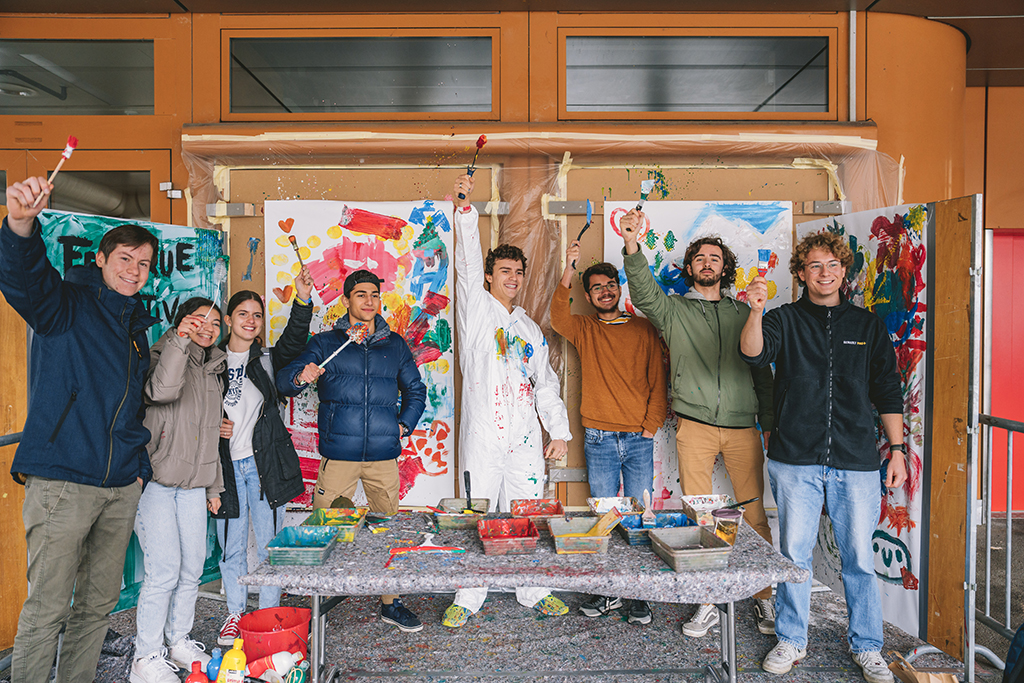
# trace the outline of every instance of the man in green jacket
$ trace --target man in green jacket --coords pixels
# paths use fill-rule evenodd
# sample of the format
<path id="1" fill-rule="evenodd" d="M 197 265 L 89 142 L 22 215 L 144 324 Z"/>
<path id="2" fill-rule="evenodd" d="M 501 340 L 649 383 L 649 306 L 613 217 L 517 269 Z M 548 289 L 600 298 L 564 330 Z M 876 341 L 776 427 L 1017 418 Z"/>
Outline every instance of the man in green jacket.
<path id="1" fill-rule="evenodd" d="M 739 355 L 739 335 L 751 311 L 748 305 L 727 295 L 737 272 L 735 254 L 717 237 L 701 237 L 688 246 L 683 263 L 684 282 L 691 288 L 684 296 L 668 296 L 656 282 L 636 239 L 645 216 L 634 209 L 620 219 L 619 226 L 624 242 L 624 265 L 632 304 L 644 314 L 662 334 L 669 349 L 672 410 L 679 416 L 676 440 L 681 485 L 684 495 L 712 494 L 712 471 L 717 454 L 721 453 L 737 500 L 759 499 L 745 506 L 745 521 L 770 544 L 771 535 L 761 498 L 764 493 L 764 454 L 756 425 L 759 421 L 765 440 L 773 426 L 772 379 L 771 368 L 751 368 Z M 714 605 L 702 605 L 681 630 L 686 636 L 702 637 L 719 621 L 719 612 Z M 769 587 L 755 595 L 755 616 L 760 632 L 774 634 L 774 610 Z"/>

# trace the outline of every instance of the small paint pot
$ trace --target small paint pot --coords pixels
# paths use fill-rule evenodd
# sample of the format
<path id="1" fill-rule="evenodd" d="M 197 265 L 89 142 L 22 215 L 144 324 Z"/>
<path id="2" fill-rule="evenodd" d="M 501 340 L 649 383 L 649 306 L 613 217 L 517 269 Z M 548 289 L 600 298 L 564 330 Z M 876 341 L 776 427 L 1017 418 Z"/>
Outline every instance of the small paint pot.
<path id="1" fill-rule="evenodd" d="M 739 527 L 742 522 L 743 512 L 738 509 L 727 509 L 723 508 L 712 511 L 712 516 L 715 522 L 715 534 L 732 546 L 735 542 Z"/>

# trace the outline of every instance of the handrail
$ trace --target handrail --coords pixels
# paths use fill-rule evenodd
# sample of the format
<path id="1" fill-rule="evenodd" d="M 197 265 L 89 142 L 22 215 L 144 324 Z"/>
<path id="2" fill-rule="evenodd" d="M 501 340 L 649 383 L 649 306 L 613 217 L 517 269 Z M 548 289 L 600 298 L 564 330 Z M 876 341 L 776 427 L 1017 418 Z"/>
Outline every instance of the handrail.
<path id="1" fill-rule="evenodd" d="M 979 421 L 980 424 L 1013 431 L 1024 432 L 1024 422 L 1016 421 L 984 414 L 979 414 Z"/>
<path id="2" fill-rule="evenodd" d="M 3 447 L 14 444 L 19 443 L 23 435 L 23 432 L 14 433 L 0 436 L 0 447 Z"/>

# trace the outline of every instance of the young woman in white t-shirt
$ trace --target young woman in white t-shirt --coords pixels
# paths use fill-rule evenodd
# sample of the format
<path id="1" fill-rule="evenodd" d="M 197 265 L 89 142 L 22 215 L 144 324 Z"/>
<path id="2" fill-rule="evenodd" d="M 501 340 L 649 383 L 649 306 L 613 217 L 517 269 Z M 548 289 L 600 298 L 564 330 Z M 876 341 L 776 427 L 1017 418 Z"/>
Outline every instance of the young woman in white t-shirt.
<path id="1" fill-rule="evenodd" d="M 265 311 L 262 299 L 258 293 L 248 290 L 236 292 L 228 302 L 224 319 L 229 336 L 222 345 L 227 352 L 224 403 L 225 417 L 220 449 L 225 488 L 217 521 L 218 536 L 223 552 L 220 568 L 229 614 L 219 634 L 219 645 L 231 645 L 240 634 L 237 621 L 246 608 L 248 588 L 237 583 L 238 577 L 248 573 L 247 554 L 250 516 L 261 562 L 268 556 L 266 546 L 283 527 L 283 517 L 277 509 L 304 492 L 298 458 L 280 411 L 282 403 L 275 387 L 274 375 L 301 353 L 306 345 L 312 313 L 311 292 L 314 283 L 307 267 L 303 267 L 295 281 L 296 293 L 287 325 L 274 348 L 264 348 L 260 335 L 263 330 Z M 279 606 L 280 591 L 279 587 L 261 587 L 259 605 L 260 609 Z"/>

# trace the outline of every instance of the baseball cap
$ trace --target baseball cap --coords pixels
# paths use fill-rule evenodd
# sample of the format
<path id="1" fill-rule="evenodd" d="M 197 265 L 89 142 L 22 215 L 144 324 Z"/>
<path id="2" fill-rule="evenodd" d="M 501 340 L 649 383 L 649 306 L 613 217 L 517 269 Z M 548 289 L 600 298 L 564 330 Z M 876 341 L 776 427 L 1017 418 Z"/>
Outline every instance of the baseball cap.
<path id="1" fill-rule="evenodd" d="M 346 298 L 350 297 L 352 291 L 357 284 L 368 283 L 372 284 L 377 288 L 378 292 L 383 281 L 370 271 L 364 269 L 360 269 L 349 274 L 345 280 L 343 288 L 344 295 Z"/>

